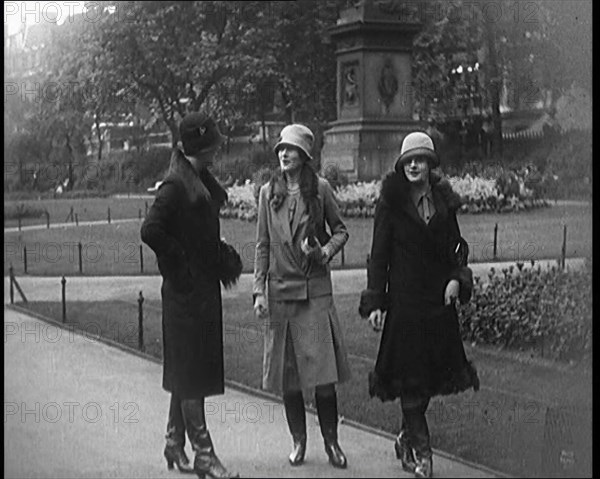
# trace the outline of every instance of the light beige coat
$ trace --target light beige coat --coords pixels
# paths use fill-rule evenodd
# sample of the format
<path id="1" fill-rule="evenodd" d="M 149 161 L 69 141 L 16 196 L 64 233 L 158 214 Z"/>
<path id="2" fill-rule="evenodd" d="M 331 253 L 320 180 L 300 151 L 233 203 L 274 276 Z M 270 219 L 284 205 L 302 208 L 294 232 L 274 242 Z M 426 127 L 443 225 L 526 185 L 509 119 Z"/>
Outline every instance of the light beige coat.
<path id="1" fill-rule="evenodd" d="M 319 385 L 346 381 L 350 376 L 346 348 L 333 301 L 330 268 L 329 264 L 321 264 L 307 258 L 301 250 L 300 243 L 305 239 L 308 217 L 305 204 L 300 196 L 291 225 L 288 216 L 290 198 L 286 197 L 280 208 L 276 212 L 269 202 L 269 182 L 260 189 L 259 199 L 253 294 L 267 294 L 270 315 L 266 322 L 263 370 L 263 388 L 275 391 L 306 389 Z M 319 177 L 318 194 L 325 221 L 331 231 L 331 237 L 325 248 L 331 258 L 340 251 L 349 238 L 330 184 L 325 180 Z M 290 346 L 290 340 L 293 345 L 297 374 L 290 374 L 289 363 L 286 359 L 286 344 Z"/>

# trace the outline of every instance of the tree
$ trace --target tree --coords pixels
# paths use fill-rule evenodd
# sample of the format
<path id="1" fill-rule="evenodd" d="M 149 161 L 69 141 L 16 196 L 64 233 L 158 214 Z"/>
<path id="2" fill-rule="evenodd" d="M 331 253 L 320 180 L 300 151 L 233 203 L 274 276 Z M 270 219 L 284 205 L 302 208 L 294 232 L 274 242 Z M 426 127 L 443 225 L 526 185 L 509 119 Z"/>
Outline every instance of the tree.
<path id="1" fill-rule="evenodd" d="M 420 113 L 425 116 L 433 112 L 432 104 L 436 98 L 441 111 L 448 113 L 454 110 L 454 100 L 463 86 L 464 78 L 453 79 L 449 73 L 458 64 L 468 64 L 479 63 L 481 67 L 478 82 L 485 92 L 482 103 L 483 108 L 491 112 L 494 128 L 495 142 L 501 155 L 502 149 L 502 125 L 500 111 L 500 97 L 503 85 L 508 85 L 511 90 L 515 108 L 529 108 L 543 99 L 544 89 L 556 89 L 558 85 L 565 85 L 566 79 L 563 67 L 554 68 L 555 63 L 564 64 L 567 56 L 557 54 L 561 51 L 560 36 L 556 34 L 557 19 L 556 12 L 550 9 L 546 3 L 536 0 L 529 2 L 516 2 L 509 0 L 472 2 L 460 0 L 450 3 L 440 0 L 426 0 L 428 15 L 423 15 L 424 27 L 415 40 L 414 70 L 416 87 L 420 105 Z"/>
<path id="2" fill-rule="evenodd" d="M 107 57 L 107 66 L 127 84 L 132 94 L 148 106 L 155 115 L 161 118 L 171 131 L 173 146 L 179 141 L 177 122 L 188 110 L 196 111 L 208 105 L 216 116 L 222 119 L 233 111 L 231 107 L 244 92 L 251 72 L 269 65 L 270 59 L 264 56 L 256 29 L 257 16 L 260 11 L 260 2 L 135 2 L 101 2 L 100 7 L 111 13 L 100 17 L 100 44 Z"/>

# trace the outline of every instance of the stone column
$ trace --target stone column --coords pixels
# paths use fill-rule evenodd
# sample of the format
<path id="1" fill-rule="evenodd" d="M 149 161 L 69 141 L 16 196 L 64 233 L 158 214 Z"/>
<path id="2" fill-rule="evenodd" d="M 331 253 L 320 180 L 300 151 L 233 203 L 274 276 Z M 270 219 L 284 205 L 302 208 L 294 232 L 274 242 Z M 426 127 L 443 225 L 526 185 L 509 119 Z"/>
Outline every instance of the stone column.
<path id="1" fill-rule="evenodd" d="M 356 6 L 341 12 L 339 22 L 330 30 L 332 38 L 337 44 L 337 119 L 324 134 L 324 144 L 321 154 L 323 169 L 334 167 L 347 174 L 350 180 L 366 180 L 379 179 L 389 171 L 398 155 L 402 140 L 407 133 L 424 126 L 412 119 L 412 101 L 413 97 L 411 67 L 412 41 L 422 26 L 414 12 L 408 9 L 416 2 L 373 1 L 363 1 Z"/>

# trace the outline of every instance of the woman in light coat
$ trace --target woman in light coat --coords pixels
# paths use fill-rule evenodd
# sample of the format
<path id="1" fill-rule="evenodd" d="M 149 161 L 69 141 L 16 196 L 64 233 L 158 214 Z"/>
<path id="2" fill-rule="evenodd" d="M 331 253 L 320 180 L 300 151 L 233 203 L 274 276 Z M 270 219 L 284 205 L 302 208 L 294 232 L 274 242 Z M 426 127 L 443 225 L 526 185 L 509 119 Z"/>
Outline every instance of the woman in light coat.
<path id="1" fill-rule="evenodd" d="M 350 378 L 346 349 L 332 296 L 332 287 L 329 262 L 348 240 L 348 234 L 329 183 L 316 175 L 311 166 L 311 152 L 314 141 L 313 133 L 303 125 L 293 124 L 285 127 L 275 148 L 279 161 L 280 168 L 260 190 L 259 198 L 253 294 L 256 316 L 266 319 L 265 343 L 263 367 L 263 388 L 282 394 L 288 423 L 293 441 L 293 450 L 289 457 L 290 465 L 303 464 L 306 450 L 306 424 L 303 391 L 314 389 L 320 426 L 329 460 L 334 467 L 346 468 L 347 460 L 338 443 L 337 430 L 337 401 L 335 385 Z M 325 223 L 329 225 L 331 236 L 327 235 Z"/>

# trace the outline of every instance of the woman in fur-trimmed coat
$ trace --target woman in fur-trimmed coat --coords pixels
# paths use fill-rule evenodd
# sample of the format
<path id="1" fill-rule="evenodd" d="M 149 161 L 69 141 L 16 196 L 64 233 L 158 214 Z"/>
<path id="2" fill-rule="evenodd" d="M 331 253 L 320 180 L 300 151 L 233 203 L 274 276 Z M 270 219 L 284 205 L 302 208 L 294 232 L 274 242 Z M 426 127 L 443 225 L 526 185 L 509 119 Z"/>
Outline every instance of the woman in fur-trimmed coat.
<path id="1" fill-rule="evenodd" d="M 141 238 L 155 253 L 162 278 L 163 388 L 171 393 L 164 455 L 170 470 L 175 464 L 181 472 L 196 472 L 199 477 L 226 478 L 237 476 L 224 468 L 215 453 L 206 422 L 204 409 L 205 397 L 224 394 L 224 369 L 221 284 L 229 286 L 238 280 L 242 267 L 241 259 L 235 250 L 220 238 L 219 210 L 227 199 L 227 193 L 208 169 L 212 165 L 217 150 L 224 139 L 214 121 L 204 113 L 190 113 L 179 125 L 183 148 L 173 149 L 168 174 L 156 193 L 156 198 L 141 228 Z M 196 456 L 192 468 L 184 451 L 186 431 Z"/>
<path id="2" fill-rule="evenodd" d="M 452 189 L 449 183 L 430 171 L 439 161 L 430 138 L 426 134 L 418 132 L 406 136 L 394 171 L 383 180 L 380 197 L 375 213 L 372 248 L 368 268 L 368 288 L 361 294 L 360 315 L 369 318 L 376 329 L 383 328 L 379 351 L 374 371 L 369 375 L 369 394 L 385 401 L 400 398 L 403 418 L 401 430 L 395 444 L 397 455 L 406 470 L 414 471 L 418 477 L 430 477 L 432 468 L 430 442 L 425 413 L 431 397 L 460 392 L 472 387 L 478 390 L 479 382 L 476 371 L 466 358 L 459 330 L 457 314 L 454 303 L 458 297 L 462 303 L 468 301 L 472 290 L 472 274 L 466 264 L 468 245 L 461 237 L 455 211 L 460 207 L 460 198 Z M 384 322 L 382 312 L 388 312 Z M 413 450 L 418 454 L 415 460 Z"/>

